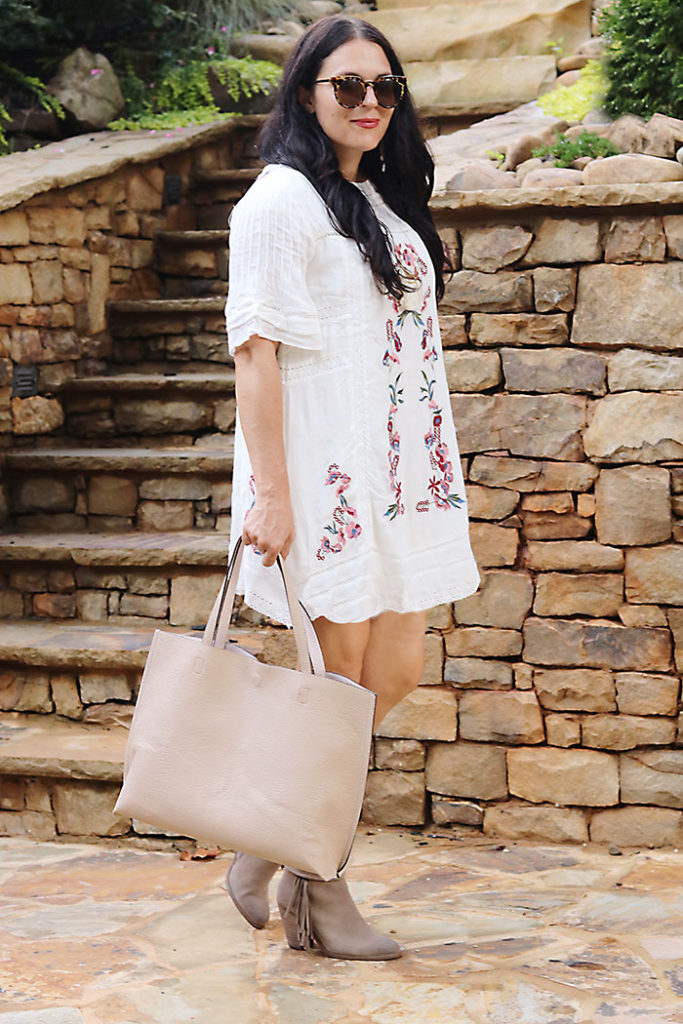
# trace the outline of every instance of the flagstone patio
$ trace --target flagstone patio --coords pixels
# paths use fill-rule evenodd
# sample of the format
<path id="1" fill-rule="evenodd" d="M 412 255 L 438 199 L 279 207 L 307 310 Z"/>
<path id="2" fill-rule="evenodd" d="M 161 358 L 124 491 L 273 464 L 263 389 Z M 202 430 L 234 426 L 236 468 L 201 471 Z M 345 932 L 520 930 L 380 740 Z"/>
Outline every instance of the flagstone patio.
<path id="1" fill-rule="evenodd" d="M 584 1024 L 672 1024 L 683 1021 L 683 858 L 676 850 L 626 850 L 513 843 L 500 845 L 456 833 L 362 827 L 347 878 L 360 909 L 377 928 L 396 937 L 405 948 L 402 959 L 384 963 L 347 962 L 290 950 L 284 941 L 272 883 L 271 921 L 262 932 L 253 931 L 236 912 L 222 885 L 231 854 L 203 860 L 181 860 L 178 851 L 130 848 L 117 843 L 79 844 L 0 839 L 0 1024 L 333 1024 Z"/>

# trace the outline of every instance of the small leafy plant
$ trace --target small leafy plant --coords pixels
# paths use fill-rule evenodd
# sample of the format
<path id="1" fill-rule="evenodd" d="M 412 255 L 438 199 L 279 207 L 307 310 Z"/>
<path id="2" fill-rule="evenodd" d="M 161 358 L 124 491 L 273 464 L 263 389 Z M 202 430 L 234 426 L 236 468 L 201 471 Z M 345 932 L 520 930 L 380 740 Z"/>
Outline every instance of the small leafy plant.
<path id="1" fill-rule="evenodd" d="M 619 153 L 618 148 L 609 140 L 584 130 L 576 139 L 570 139 L 558 132 L 554 143 L 533 150 L 532 156 L 542 158 L 549 156 L 554 156 L 554 166 L 565 168 L 570 167 L 576 159 L 587 156 L 593 158 L 613 156 Z"/>
<path id="2" fill-rule="evenodd" d="M 249 58 L 223 57 L 214 60 L 209 53 L 208 59 L 178 62 L 161 75 L 160 80 L 147 87 L 129 64 L 122 80 L 122 86 L 129 116 L 110 123 L 108 127 L 113 130 L 158 129 L 180 127 L 223 119 L 232 115 L 220 111 L 213 98 L 209 77 L 209 68 L 235 101 L 241 96 L 249 98 L 258 93 L 267 93 L 278 84 L 282 71 L 279 66 L 267 61 L 260 61 Z"/>
<path id="3" fill-rule="evenodd" d="M 607 87 L 605 72 L 600 61 L 591 60 L 580 70 L 578 80 L 572 85 L 558 87 L 540 97 L 537 102 L 539 106 L 545 113 L 567 121 L 580 121 L 591 111 L 602 107 Z"/>
<path id="4" fill-rule="evenodd" d="M 26 74 L 9 64 L 0 61 L 0 85 L 8 89 L 17 88 L 22 92 L 35 98 L 42 108 L 51 112 L 61 119 L 65 117 L 64 111 L 58 100 L 47 91 L 45 85 L 35 76 Z M 11 144 L 6 135 L 5 130 L 6 125 L 12 120 L 11 116 L 0 100 L 0 156 L 11 151 Z"/>

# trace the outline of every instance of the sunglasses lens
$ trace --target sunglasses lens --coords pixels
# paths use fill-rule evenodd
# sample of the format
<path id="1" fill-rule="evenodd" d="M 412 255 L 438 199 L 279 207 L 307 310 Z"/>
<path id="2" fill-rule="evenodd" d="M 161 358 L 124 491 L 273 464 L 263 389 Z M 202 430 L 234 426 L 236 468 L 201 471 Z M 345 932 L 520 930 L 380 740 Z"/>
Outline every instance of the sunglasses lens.
<path id="1" fill-rule="evenodd" d="M 335 97 L 338 103 L 345 107 L 352 108 L 359 105 L 363 102 L 364 94 L 364 87 L 362 81 L 358 79 L 344 78 L 334 82 L 335 93 Z"/>
<path id="2" fill-rule="evenodd" d="M 386 108 L 392 108 L 397 106 L 402 96 L 402 86 L 400 82 L 394 79 L 385 79 L 377 82 L 374 87 L 375 95 L 379 105 Z"/>

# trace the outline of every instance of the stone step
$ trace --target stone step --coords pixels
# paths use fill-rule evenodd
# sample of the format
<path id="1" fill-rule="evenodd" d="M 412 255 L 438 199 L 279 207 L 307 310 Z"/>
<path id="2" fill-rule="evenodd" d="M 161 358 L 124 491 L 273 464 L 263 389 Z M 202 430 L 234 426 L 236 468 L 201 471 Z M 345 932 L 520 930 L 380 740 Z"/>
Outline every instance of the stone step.
<path id="1" fill-rule="evenodd" d="M 106 630 L 95 624 L 24 620 L 10 623 L 0 623 L 0 691 L 2 695 L 2 710 L 44 716 L 58 716 L 81 722 L 106 726 L 128 725 L 132 717 L 141 677 L 154 632 L 154 627 L 107 625 Z M 257 656 L 266 656 L 275 631 L 247 629 L 232 625 L 228 639 Z M 165 632 L 199 638 L 202 631 L 199 624 L 191 629 L 161 624 Z"/>
<path id="2" fill-rule="evenodd" d="M 179 230 L 177 231 L 157 231 L 154 240 L 165 246 L 200 248 L 199 247 L 213 248 L 227 245 L 229 230 Z"/>
<path id="3" fill-rule="evenodd" d="M 108 375 L 73 378 L 65 381 L 61 386 L 60 392 L 68 394 L 76 393 L 85 394 L 101 393 L 108 394 L 131 393 L 168 393 L 179 394 L 183 393 L 220 394 L 233 393 L 235 382 L 234 370 L 227 368 L 209 373 L 193 373 L 169 372 L 162 376 L 133 372 Z"/>
<path id="4" fill-rule="evenodd" d="M 108 532 L 66 532 L 51 534 L 44 530 L 0 534 L 0 559 L 3 564 L 4 585 L 0 595 L 0 619 L 45 618 L 104 623 L 116 625 L 190 626 L 205 622 L 224 575 L 227 562 L 229 519 L 224 516 L 221 531 L 188 529 Z M 165 517 L 175 515 L 177 527 L 180 502 L 162 503 L 158 525 L 163 526 Z"/>
<path id="5" fill-rule="evenodd" d="M 228 434 L 233 430 L 235 418 L 234 371 L 228 367 L 210 372 L 154 374 L 130 373 L 99 377 L 78 378 L 65 382 L 62 388 L 66 435 L 78 438 L 116 438 L 126 434 L 140 438 L 161 437 L 179 444 L 192 444 L 195 439 L 208 435 Z"/>
<path id="6" fill-rule="evenodd" d="M 128 729 L 119 727 L 107 729 L 95 724 L 68 721 L 40 715 L 7 712 L 0 714 L 0 774 L 4 776 L 34 776 L 56 779 L 84 779 L 121 782 Z"/>
<path id="7" fill-rule="evenodd" d="M 247 188 L 258 176 L 261 172 L 263 164 L 253 167 L 229 168 L 197 168 L 193 174 L 193 182 L 203 184 L 239 185 Z"/>
<path id="8" fill-rule="evenodd" d="M 223 168 L 197 169 L 193 176 L 192 188 L 193 200 L 200 213 L 202 207 L 219 205 L 223 208 L 222 213 L 225 217 L 221 226 L 225 225 L 231 206 L 241 198 L 262 170 L 263 164 L 259 162 L 258 166 L 247 168 Z"/>
<path id="9" fill-rule="evenodd" d="M 456 60 L 408 63 L 405 68 L 412 95 L 423 117 L 433 117 L 445 112 L 452 116 L 487 116 L 511 110 L 536 98 L 551 88 L 556 79 L 556 62 L 553 56 L 516 56 L 478 60 Z"/>
<path id="10" fill-rule="evenodd" d="M 447 5 L 411 6 L 401 4 L 393 9 L 383 9 L 361 15 L 389 37 L 403 62 L 496 58 L 547 53 L 548 40 L 561 40 L 566 52 L 571 53 L 576 46 L 590 37 L 591 0 L 479 0 L 475 4 L 460 0 Z"/>
<path id="11" fill-rule="evenodd" d="M 66 528 L 111 531 L 130 529 L 151 530 L 164 525 L 170 530 L 192 527 L 207 530 L 223 529 L 227 526 L 230 507 L 233 439 L 227 435 L 222 449 L 189 448 L 179 449 L 127 448 L 58 448 L 39 451 L 15 450 L 5 454 L 5 472 L 9 511 L 13 525 L 20 531 L 42 531 L 52 533 Z"/>
<path id="12" fill-rule="evenodd" d="M 107 303 L 107 312 L 110 329 L 115 337 L 136 338 L 154 335 L 189 335 L 204 332 L 213 335 L 225 335 L 224 318 L 225 295 L 201 297 L 168 298 L 139 300 L 115 300 Z"/>
<path id="13" fill-rule="evenodd" d="M 159 231 L 155 237 L 155 269 L 164 277 L 173 279 L 163 281 L 164 298 L 182 298 L 190 295 L 195 296 L 198 289 L 209 290 L 221 294 L 225 294 L 228 275 L 228 230 L 189 230 L 185 231 Z"/>

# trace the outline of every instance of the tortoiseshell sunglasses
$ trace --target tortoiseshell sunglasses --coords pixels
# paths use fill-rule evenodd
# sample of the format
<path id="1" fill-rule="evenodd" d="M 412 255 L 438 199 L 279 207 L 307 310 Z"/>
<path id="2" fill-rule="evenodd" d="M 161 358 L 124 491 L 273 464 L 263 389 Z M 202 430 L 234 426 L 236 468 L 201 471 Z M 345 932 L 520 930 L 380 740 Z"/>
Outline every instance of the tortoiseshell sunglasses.
<path id="1" fill-rule="evenodd" d="M 391 75 L 380 76 L 375 81 L 365 81 L 359 75 L 349 74 L 316 80 L 316 84 L 329 83 L 333 85 L 335 100 L 344 108 L 350 109 L 360 106 L 365 99 L 368 87 L 372 87 L 379 106 L 389 109 L 397 107 L 405 92 L 406 82 L 405 76 Z"/>

